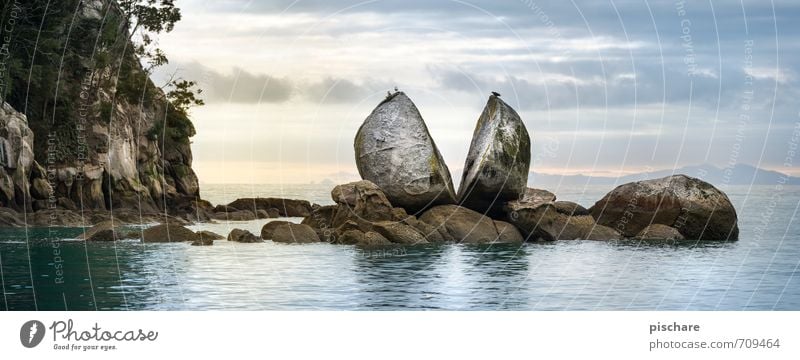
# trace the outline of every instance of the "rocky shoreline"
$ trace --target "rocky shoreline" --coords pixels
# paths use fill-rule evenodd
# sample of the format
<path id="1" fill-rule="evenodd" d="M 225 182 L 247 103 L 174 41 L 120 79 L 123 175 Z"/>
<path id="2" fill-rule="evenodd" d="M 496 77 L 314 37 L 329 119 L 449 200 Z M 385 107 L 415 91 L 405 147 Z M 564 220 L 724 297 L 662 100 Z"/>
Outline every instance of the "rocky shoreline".
<path id="1" fill-rule="evenodd" d="M 546 190 L 528 188 L 521 199 L 505 202 L 502 206 L 502 215 L 493 217 L 456 204 L 436 205 L 412 216 L 403 207 L 395 207 L 381 189 L 373 183 L 365 180 L 336 186 L 330 193 L 335 205 L 310 205 L 307 201 L 270 198 L 242 199 L 215 208 L 231 214 L 248 213 L 247 220 L 255 220 L 255 213 L 249 208 L 269 204 L 284 204 L 284 209 L 268 208 L 274 212 L 295 216 L 307 214 L 299 224 L 283 220 L 274 220 L 265 224 L 259 234 L 235 228 L 227 236 L 206 231 L 193 232 L 185 227 L 189 223 L 182 219 L 170 217 L 142 231 L 123 231 L 126 222 L 115 218 L 115 222 L 105 220 L 86 230 L 82 239 L 89 241 L 111 241 L 125 239 L 139 239 L 146 243 L 187 242 L 193 245 L 212 245 L 217 240 L 251 243 L 270 241 L 287 244 L 325 243 L 368 247 L 458 243 L 463 244 L 491 244 L 577 240 L 618 241 L 622 240 L 663 241 L 693 240 L 700 241 L 732 241 L 738 239 L 738 228 L 735 210 L 725 194 L 701 180 L 683 175 L 620 185 L 588 209 L 576 203 L 557 200 L 556 195 Z M 213 217 L 221 218 L 225 212 L 216 212 Z M 618 206 L 620 202 L 627 204 L 622 212 Z"/>

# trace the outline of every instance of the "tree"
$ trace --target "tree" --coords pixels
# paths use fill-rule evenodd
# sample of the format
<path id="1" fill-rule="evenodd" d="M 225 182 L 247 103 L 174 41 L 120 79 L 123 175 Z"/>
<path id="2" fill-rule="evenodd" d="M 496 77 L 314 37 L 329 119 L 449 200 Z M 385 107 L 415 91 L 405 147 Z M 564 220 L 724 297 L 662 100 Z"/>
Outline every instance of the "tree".
<path id="1" fill-rule="evenodd" d="M 143 68 L 147 74 L 151 74 L 154 68 L 168 63 L 168 59 L 162 50 L 158 48 L 154 40 L 156 35 L 163 32 L 170 32 L 174 29 L 174 25 L 181 19 L 180 9 L 175 6 L 174 0 L 119 0 L 118 5 L 124 21 L 124 28 L 129 31 L 128 41 L 133 44 L 135 54 L 148 65 Z"/>
<path id="2" fill-rule="evenodd" d="M 187 113 L 188 109 L 194 106 L 200 106 L 204 105 L 204 101 L 197 96 L 202 93 L 202 89 L 191 89 L 196 86 L 196 81 L 189 81 L 181 79 L 171 81 L 170 85 L 171 89 L 165 95 L 175 109 L 185 115 Z"/>

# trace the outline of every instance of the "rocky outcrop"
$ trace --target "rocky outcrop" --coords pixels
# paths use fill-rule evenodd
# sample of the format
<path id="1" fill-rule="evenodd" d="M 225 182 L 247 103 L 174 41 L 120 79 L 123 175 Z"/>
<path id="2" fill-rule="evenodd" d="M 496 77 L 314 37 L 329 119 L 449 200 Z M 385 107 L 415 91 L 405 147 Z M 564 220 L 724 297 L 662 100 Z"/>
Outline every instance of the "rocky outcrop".
<path id="1" fill-rule="evenodd" d="M 183 226 L 170 224 L 159 224 L 146 229 L 142 233 L 142 241 L 146 243 L 164 243 L 187 242 L 192 242 L 199 239 L 199 236 L 194 232 Z"/>
<path id="2" fill-rule="evenodd" d="M 8 103 L 2 103 L 0 107 L 0 207 L 6 207 L 21 211 L 32 211 L 33 200 L 46 200 L 50 196 L 51 188 L 46 180 L 46 176 L 34 159 L 33 147 L 34 143 L 34 134 L 29 127 L 26 116 L 16 111 Z M 36 185 L 33 189 L 35 197 L 31 194 L 32 183 Z"/>
<path id="3" fill-rule="evenodd" d="M 0 206 L 28 212 L 49 210 L 100 211 L 134 209 L 143 214 L 165 213 L 200 220 L 206 219 L 204 204 L 200 199 L 197 177 L 192 169 L 192 156 L 189 138 L 194 135 L 194 128 L 185 113 L 170 105 L 163 91 L 149 80 L 139 58 L 130 51 L 132 44 L 123 45 L 129 31 L 120 20 L 119 8 L 109 0 L 98 0 L 80 3 L 81 11 L 75 12 L 75 5 L 70 2 L 52 3 L 48 6 L 28 6 L 17 22 L 15 39 L 40 39 L 36 56 L 32 56 L 27 46 L 12 45 L 10 57 L 16 61 L 19 69 L 49 68 L 56 63 L 64 65 L 57 77 L 46 71 L 9 70 L 7 83 L 11 84 L 0 114 Z M 95 39 L 95 47 L 84 46 L 87 38 Z M 73 29 L 81 29 L 81 36 L 68 36 Z M 105 61 L 97 61 L 101 48 Z M 57 43 L 58 51 L 48 47 Z M 27 111 L 23 116 L 14 110 Z"/>
<path id="4" fill-rule="evenodd" d="M 530 138 L 526 128 L 517 112 L 496 95 L 491 95 L 477 123 L 466 160 L 458 193 L 458 198 L 461 205 L 479 212 L 499 214 L 507 201 L 519 199 L 526 188 L 530 164 Z"/>
<path id="5" fill-rule="evenodd" d="M 517 229 L 507 223 L 495 220 L 467 208 L 454 205 L 444 205 L 431 208 L 421 215 L 419 220 L 436 228 L 445 240 L 451 242 L 474 244 L 509 243 L 522 243 L 524 239 Z"/>
<path id="6" fill-rule="evenodd" d="M 259 210 L 263 210 L 274 214 L 276 210 L 279 215 L 283 217 L 305 217 L 311 215 L 312 206 L 307 200 L 299 200 L 276 198 L 242 198 L 234 201 L 227 205 L 228 208 L 232 208 L 238 210 L 246 210 L 254 213 Z"/>
<path id="7" fill-rule="evenodd" d="M 233 229 L 229 234 L 227 238 L 228 242 L 229 241 L 244 243 L 252 243 L 261 242 L 261 239 L 257 236 L 246 230 L 240 229 Z"/>
<path id="8" fill-rule="evenodd" d="M 273 231 L 272 237 L 272 241 L 280 243 L 297 244 L 302 244 L 320 242 L 320 240 L 317 234 L 312 228 L 307 225 L 290 223 L 279 226 Z"/>
<path id="9" fill-rule="evenodd" d="M 701 180 L 683 175 L 676 175 L 658 179 L 635 182 L 622 185 L 612 191 L 592 206 L 590 212 L 599 224 L 609 226 L 629 237 L 634 237 L 651 224 L 662 224 L 677 229 L 684 238 L 694 240 L 737 240 L 739 231 L 736 211 L 727 196 L 713 186 Z"/>
<path id="10" fill-rule="evenodd" d="M 404 208 L 410 212 L 416 212 L 431 206 L 454 203 L 456 199 L 449 171 L 431 136 L 423 119 L 413 102 L 402 92 L 395 92 L 380 103 L 364 121 L 356 134 L 354 145 L 357 166 L 362 179 L 370 181 L 380 187 L 392 204 Z"/>
<path id="11" fill-rule="evenodd" d="M 528 189 L 522 199 L 508 202 L 505 206 L 508 221 L 516 226 L 525 236 L 529 241 L 545 241 L 581 239 L 588 240 L 614 240 L 621 239 L 621 235 L 615 230 L 596 223 L 588 210 L 573 202 L 557 201 L 553 194 L 544 190 Z"/>

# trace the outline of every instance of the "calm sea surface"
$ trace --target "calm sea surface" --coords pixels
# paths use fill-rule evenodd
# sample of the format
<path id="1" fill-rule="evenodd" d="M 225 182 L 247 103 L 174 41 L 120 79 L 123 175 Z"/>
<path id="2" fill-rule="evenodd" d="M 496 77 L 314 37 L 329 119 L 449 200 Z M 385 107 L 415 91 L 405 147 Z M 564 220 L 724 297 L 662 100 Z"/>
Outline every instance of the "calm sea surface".
<path id="1" fill-rule="evenodd" d="M 794 221 L 800 200 L 800 187 L 734 186 L 724 188 L 737 208 L 741 233 L 739 242 L 671 245 L 574 241 L 506 246 L 421 246 L 368 251 L 346 246 L 324 244 L 288 245 L 271 243 L 241 244 L 218 241 L 211 247 L 195 247 L 184 244 L 143 244 L 133 240 L 110 243 L 88 243 L 70 240 L 82 231 L 76 228 L 0 229 L 1 310 L 77 310 L 114 309 L 198 310 L 211 309 L 332 309 L 355 310 L 379 309 L 526 310 L 718 309 L 733 310 L 800 310 L 800 225 Z M 220 204 L 240 197 L 269 196 L 307 199 L 322 204 L 330 203 L 330 185 L 203 185 L 203 197 Z M 588 207 L 611 188 L 557 188 L 558 199 L 575 201 Z M 257 233 L 267 220 L 195 225 L 192 230 L 211 230 L 225 235 L 232 228 L 244 228 Z"/>

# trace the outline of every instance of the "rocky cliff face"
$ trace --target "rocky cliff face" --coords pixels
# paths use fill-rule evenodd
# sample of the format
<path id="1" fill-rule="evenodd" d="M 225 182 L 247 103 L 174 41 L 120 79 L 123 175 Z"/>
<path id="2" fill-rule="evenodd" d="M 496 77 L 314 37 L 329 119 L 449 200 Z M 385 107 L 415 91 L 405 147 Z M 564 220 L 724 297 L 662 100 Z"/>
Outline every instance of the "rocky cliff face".
<path id="1" fill-rule="evenodd" d="M 0 115 L 0 145 L 5 151 L 5 162 L 0 170 L 0 205 L 18 210 L 36 211 L 55 207 L 70 210 L 106 210 L 126 208 L 139 209 L 144 213 L 198 214 L 197 207 L 206 208 L 209 204 L 200 200 L 198 181 L 192 167 L 192 156 L 189 138 L 194 135 L 194 129 L 186 114 L 173 108 L 162 90 L 151 82 L 140 61 L 131 51 L 133 47 L 114 1 L 101 0 L 81 2 L 70 0 L 52 6 L 46 15 L 36 1 L 19 3 L 17 26 L 10 34 L 10 56 L 18 71 L 11 67 L 7 75 L 9 85 Z M 52 52 L 32 51 L 31 43 L 37 34 L 41 35 L 40 42 L 62 50 Z M 43 32 L 23 24 L 39 24 L 44 17 Z M 68 21 L 77 5 L 81 8 L 73 24 Z M 35 75 L 35 81 L 27 80 L 28 69 Z"/>

